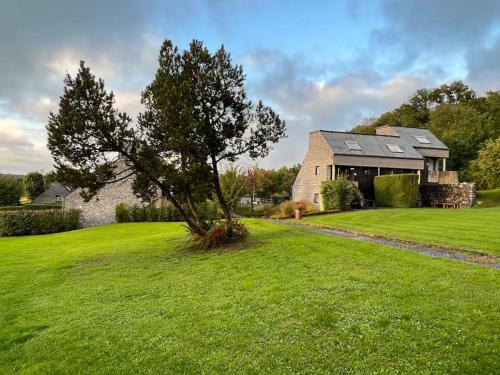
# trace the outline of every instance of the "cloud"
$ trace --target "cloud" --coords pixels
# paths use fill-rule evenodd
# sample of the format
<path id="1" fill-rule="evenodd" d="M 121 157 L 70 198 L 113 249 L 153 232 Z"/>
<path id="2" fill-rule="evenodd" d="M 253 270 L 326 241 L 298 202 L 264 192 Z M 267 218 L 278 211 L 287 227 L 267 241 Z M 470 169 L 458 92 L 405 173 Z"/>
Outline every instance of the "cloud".
<path id="1" fill-rule="evenodd" d="M 29 131 L 18 121 L 12 119 L 0 117 L 0 173 L 16 173 L 20 171 L 26 172 L 32 170 L 47 170 L 47 166 L 51 164 L 51 157 L 45 145 L 45 136 L 44 132 L 39 130 Z"/>

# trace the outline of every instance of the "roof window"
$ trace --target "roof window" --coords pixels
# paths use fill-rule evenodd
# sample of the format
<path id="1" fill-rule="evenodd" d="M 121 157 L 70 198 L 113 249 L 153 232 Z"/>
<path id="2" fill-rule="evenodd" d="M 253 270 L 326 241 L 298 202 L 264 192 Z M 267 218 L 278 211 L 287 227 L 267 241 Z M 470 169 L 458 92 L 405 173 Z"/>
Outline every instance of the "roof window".
<path id="1" fill-rule="evenodd" d="M 403 151 L 399 145 L 393 144 L 386 144 L 386 145 L 391 152 L 396 153 L 403 153 Z"/>
<path id="2" fill-rule="evenodd" d="M 431 142 L 424 136 L 415 136 L 416 139 L 419 143 L 424 144 L 430 144 Z"/>
<path id="3" fill-rule="evenodd" d="M 354 141 L 345 141 L 345 143 L 349 149 L 350 150 L 362 150 L 362 149 L 358 142 Z"/>

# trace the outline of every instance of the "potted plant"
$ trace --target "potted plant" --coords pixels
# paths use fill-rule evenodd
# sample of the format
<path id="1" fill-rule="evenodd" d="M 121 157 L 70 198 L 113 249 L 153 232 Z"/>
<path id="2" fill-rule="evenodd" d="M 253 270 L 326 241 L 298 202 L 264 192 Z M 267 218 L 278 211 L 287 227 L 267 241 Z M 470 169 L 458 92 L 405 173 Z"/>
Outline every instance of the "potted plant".
<path id="1" fill-rule="evenodd" d="M 304 202 L 302 201 L 296 201 L 294 202 L 295 214 L 295 219 L 299 220 L 302 219 L 302 211 L 304 210 L 305 206 Z"/>

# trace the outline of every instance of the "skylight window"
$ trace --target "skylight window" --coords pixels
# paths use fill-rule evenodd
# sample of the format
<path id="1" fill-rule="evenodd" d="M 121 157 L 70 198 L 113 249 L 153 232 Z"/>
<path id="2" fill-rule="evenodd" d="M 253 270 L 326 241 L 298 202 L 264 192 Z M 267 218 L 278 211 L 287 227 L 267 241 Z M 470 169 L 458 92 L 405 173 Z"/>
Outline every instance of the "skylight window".
<path id="1" fill-rule="evenodd" d="M 386 145 L 391 152 L 396 153 L 403 153 L 403 151 L 399 145 L 393 144 L 386 144 Z"/>
<path id="2" fill-rule="evenodd" d="M 345 141 L 345 143 L 349 149 L 350 150 L 362 150 L 362 149 L 358 142 L 354 141 Z"/>
<path id="3" fill-rule="evenodd" d="M 424 144 L 430 144 L 431 142 L 424 136 L 415 136 L 415 137 L 419 143 Z"/>

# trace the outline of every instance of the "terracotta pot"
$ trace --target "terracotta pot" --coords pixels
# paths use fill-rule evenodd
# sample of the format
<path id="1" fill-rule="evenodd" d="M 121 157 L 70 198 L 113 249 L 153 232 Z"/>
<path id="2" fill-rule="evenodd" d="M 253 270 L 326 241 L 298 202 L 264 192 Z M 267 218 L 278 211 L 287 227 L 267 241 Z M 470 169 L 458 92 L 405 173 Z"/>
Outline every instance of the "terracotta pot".
<path id="1" fill-rule="evenodd" d="M 295 209 L 295 219 L 299 220 L 302 219 L 302 210 L 298 209 Z"/>

